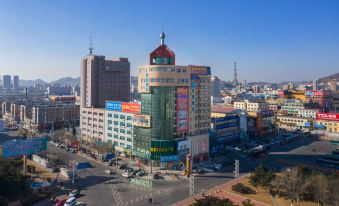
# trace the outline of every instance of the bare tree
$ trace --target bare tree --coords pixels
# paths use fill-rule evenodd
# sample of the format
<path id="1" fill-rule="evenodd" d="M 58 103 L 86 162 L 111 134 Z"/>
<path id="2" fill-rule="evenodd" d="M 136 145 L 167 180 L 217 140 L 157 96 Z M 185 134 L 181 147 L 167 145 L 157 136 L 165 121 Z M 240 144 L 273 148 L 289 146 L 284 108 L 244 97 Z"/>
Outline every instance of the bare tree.
<path id="1" fill-rule="evenodd" d="M 326 205 L 329 199 L 329 192 L 330 194 L 329 187 L 329 183 L 327 178 L 324 174 L 320 173 L 321 174 L 317 174 L 312 177 L 312 186 L 311 186 L 313 194 L 312 194 L 315 200 L 317 201 L 318 205 Z"/>

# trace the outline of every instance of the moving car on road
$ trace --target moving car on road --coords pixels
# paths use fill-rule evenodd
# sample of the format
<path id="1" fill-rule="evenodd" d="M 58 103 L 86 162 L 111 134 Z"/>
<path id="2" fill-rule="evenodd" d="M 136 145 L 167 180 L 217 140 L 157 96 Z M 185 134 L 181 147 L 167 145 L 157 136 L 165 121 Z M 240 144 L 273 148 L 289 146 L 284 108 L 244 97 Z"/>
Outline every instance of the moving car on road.
<path id="1" fill-rule="evenodd" d="M 69 198 L 65 203 L 64 206 L 74 206 L 76 203 L 76 198 L 74 197 Z"/>
<path id="2" fill-rule="evenodd" d="M 69 195 L 69 197 L 75 197 L 76 198 L 80 193 L 80 191 L 78 190 L 73 190 Z"/>

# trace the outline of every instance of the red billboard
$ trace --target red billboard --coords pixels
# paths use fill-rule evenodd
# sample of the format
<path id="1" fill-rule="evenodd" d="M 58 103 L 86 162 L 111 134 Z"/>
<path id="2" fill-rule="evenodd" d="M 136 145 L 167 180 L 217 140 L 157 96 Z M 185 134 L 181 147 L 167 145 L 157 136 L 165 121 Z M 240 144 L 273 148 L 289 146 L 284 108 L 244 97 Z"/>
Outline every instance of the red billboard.
<path id="1" fill-rule="evenodd" d="M 176 129 L 177 133 L 183 133 L 188 132 L 189 128 L 189 92 L 188 87 L 178 87 L 176 91 L 176 119 L 177 127 Z"/>
<path id="2" fill-rule="evenodd" d="M 124 112 L 136 113 L 140 113 L 140 104 L 136 103 L 134 103 L 122 102 L 121 105 L 122 109 L 120 109 Z"/>
<path id="3" fill-rule="evenodd" d="M 321 113 L 317 112 L 316 115 L 316 119 L 319 120 L 326 120 L 335 121 L 339 121 L 339 114 L 333 113 Z"/>

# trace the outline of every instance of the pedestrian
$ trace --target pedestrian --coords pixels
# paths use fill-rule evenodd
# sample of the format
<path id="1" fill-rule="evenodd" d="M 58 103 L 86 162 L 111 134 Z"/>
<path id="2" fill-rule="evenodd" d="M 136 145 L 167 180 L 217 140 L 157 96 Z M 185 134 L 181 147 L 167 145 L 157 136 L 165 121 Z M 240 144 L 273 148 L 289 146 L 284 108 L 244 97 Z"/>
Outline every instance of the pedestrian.
<path id="1" fill-rule="evenodd" d="M 149 200 L 149 204 L 152 204 L 152 198 L 150 196 Z"/>

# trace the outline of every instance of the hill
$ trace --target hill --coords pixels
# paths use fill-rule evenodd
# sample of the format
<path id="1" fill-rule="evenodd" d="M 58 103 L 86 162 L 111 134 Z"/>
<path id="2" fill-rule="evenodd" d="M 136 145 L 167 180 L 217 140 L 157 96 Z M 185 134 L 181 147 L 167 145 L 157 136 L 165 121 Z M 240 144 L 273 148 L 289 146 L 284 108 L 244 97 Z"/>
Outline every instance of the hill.
<path id="1" fill-rule="evenodd" d="M 318 79 L 318 83 L 327 83 L 328 81 L 332 79 L 336 79 L 339 80 L 339 72 L 328 76 L 323 77 Z"/>
<path id="2" fill-rule="evenodd" d="M 65 78 L 61 78 L 57 80 L 50 82 L 54 84 L 70 85 L 76 85 L 74 84 L 80 85 L 80 77 L 75 78 L 69 77 L 63 77 Z"/>

